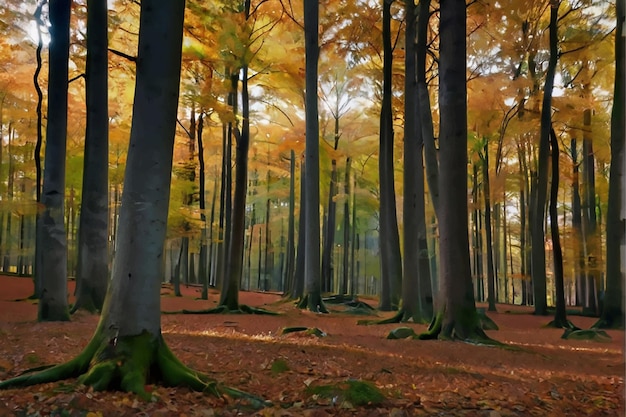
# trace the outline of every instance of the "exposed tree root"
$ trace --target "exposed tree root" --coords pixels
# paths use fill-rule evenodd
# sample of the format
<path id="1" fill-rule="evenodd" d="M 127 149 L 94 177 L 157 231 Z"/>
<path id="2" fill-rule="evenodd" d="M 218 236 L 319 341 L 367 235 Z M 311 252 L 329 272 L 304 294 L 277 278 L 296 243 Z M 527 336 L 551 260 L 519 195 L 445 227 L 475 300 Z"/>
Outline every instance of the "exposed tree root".
<path id="1" fill-rule="evenodd" d="M 150 383 L 159 382 L 166 386 L 184 386 L 193 390 L 217 396 L 227 395 L 233 398 L 241 400 L 251 407 L 260 408 L 271 404 L 256 396 L 220 384 L 206 375 L 188 368 L 178 360 L 165 343 L 161 335 L 155 336 L 146 332 L 136 336 L 114 337 L 109 340 L 105 340 L 99 328 L 89 344 L 77 357 L 63 364 L 57 365 L 34 374 L 24 375 L 0 382 L 0 389 L 15 388 L 58 381 L 78 377 L 78 382 L 91 387 L 95 390 L 119 389 L 128 392 L 132 392 L 144 399 L 150 399 L 152 395 L 145 391 L 145 386 Z"/>
<path id="2" fill-rule="evenodd" d="M 282 335 L 283 335 L 296 332 L 305 332 L 305 334 L 309 335 L 313 335 L 319 337 L 323 337 L 327 336 L 327 333 L 315 327 L 311 328 L 302 326 L 296 326 L 292 327 L 287 327 L 282 329 L 281 334 Z"/>
<path id="3" fill-rule="evenodd" d="M 378 320 L 360 320 L 356 323 L 359 325 L 370 325 L 393 324 L 411 322 L 425 324 L 423 323 L 427 323 L 427 320 L 420 319 L 417 315 L 413 315 L 407 312 L 405 309 L 401 308 L 395 315 L 386 319 Z"/>
<path id="4" fill-rule="evenodd" d="M 321 296 L 314 296 L 307 294 L 298 301 L 297 307 L 301 309 L 307 309 L 312 312 L 325 314 L 329 313 L 329 312 L 325 305 Z"/>
<path id="5" fill-rule="evenodd" d="M 482 321 L 478 312 L 473 314 L 469 313 L 467 318 L 461 323 L 451 321 L 444 323 L 445 310 L 436 313 L 427 331 L 416 336 L 415 338 L 421 340 L 430 340 L 434 339 L 445 340 L 456 340 L 475 345 L 500 347 L 509 349 L 509 346 L 501 342 L 495 340 L 486 335 L 482 326 Z"/>
<path id="6" fill-rule="evenodd" d="M 572 331 L 579 330 L 581 329 L 579 328 L 573 324 L 570 320 L 564 319 L 554 319 L 542 327 L 551 328 L 561 328 Z"/>
<path id="7" fill-rule="evenodd" d="M 605 331 L 597 329 L 583 329 L 575 328 L 573 329 L 565 329 L 565 333 L 560 337 L 564 339 L 579 340 L 589 340 L 601 342 L 610 342 L 611 338 Z"/>
<path id="8" fill-rule="evenodd" d="M 269 315 L 280 315 L 280 313 L 260 308 L 253 307 L 245 305 L 239 305 L 239 309 L 229 309 L 226 305 L 221 305 L 216 307 L 208 309 L 198 310 L 190 310 L 186 309 L 175 311 L 161 312 L 164 314 L 246 314 Z"/>

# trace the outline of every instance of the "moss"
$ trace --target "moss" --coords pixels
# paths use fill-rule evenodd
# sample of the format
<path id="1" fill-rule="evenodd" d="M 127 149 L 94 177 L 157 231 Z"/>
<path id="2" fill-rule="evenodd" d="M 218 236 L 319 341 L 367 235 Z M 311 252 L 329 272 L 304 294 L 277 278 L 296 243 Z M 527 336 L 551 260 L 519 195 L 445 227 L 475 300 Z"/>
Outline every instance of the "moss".
<path id="1" fill-rule="evenodd" d="M 323 398 L 332 399 L 336 402 L 341 402 L 346 401 L 355 406 L 376 405 L 383 403 L 386 399 L 385 395 L 371 382 L 358 380 L 348 380 L 346 382 L 334 385 L 327 385 L 311 386 L 307 388 L 307 392 L 311 395 L 316 395 Z"/>
<path id="2" fill-rule="evenodd" d="M 396 339 L 402 339 L 413 338 L 417 337 L 417 336 L 413 329 L 409 327 L 400 327 L 395 329 L 394 329 L 388 334 L 386 338 L 389 339 L 395 340 Z"/>
<path id="3" fill-rule="evenodd" d="M 286 361 L 282 359 L 277 359 L 272 362 L 270 370 L 273 375 L 276 375 L 290 370 L 290 369 Z"/>

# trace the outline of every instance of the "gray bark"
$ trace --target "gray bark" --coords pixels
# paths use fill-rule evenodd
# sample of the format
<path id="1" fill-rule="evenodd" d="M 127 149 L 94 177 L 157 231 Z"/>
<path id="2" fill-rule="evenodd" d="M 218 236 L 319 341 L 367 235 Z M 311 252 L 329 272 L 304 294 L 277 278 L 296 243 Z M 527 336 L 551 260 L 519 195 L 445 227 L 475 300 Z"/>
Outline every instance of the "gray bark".
<path id="1" fill-rule="evenodd" d="M 561 0 L 551 0 L 549 33 L 550 37 L 550 54 L 543 92 L 543 98 L 541 116 L 537 178 L 532 195 L 531 238 L 531 260 L 534 306 L 534 315 L 547 315 L 547 303 L 545 245 L 545 209 L 547 198 L 547 193 L 549 162 L 549 147 L 551 123 L 552 101 L 552 94 L 558 56 L 558 41 L 557 32 L 558 10 Z"/>
<path id="2" fill-rule="evenodd" d="M 70 17 L 71 0 L 51 0 L 49 4 L 51 26 L 50 30 L 51 40 L 49 48 L 48 105 L 48 120 L 46 136 L 45 164 L 41 202 L 44 209 L 40 216 L 40 232 L 37 243 L 41 254 L 41 266 L 38 270 L 41 284 L 40 301 L 38 305 L 38 321 L 64 321 L 69 319 L 67 296 L 67 242 L 64 221 L 65 164 L 67 124 L 67 103 Z"/>
<path id="3" fill-rule="evenodd" d="M 108 67 L 107 0 L 98 0 L 87 3 L 87 52 L 86 75 L 86 98 L 87 114 L 81 209 L 79 222 L 77 276 L 77 298 L 74 309 L 81 308 L 91 311 L 101 310 L 109 281 L 108 260 L 108 85 L 107 77 Z"/>
<path id="4" fill-rule="evenodd" d="M 319 47 L 318 43 L 319 3 L 315 0 L 304 0 L 305 52 L 305 76 L 306 92 L 305 99 L 306 125 L 305 129 L 306 141 L 305 160 L 306 168 L 304 177 L 306 192 L 304 196 L 305 216 L 305 241 L 304 296 L 309 310 L 317 312 L 327 312 L 322 300 L 320 286 L 321 282 L 319 212 L 320 195 L 319 184 L 319 130 L 318 107 L 318 65 Z"/>
<path id="5" fill-rule="evenodd" d="M 166 235 L 173 151 L 180 78 L 184 1 L 176 1 L 164 3 L 148 0 L 143 0 L 141 5 L 140 32 L 137 60 L 136 83 L 133 111 L 133 117 L 119 222 L 118 245 L 112 269 L 112 281 L 108 290 L 102 317 L 103 326 L 113 341 L 120 337 L 140 335 L 145 331 L 155 336 L 160 335 L 160 284 L 164 271 L 163 248 Z"/>

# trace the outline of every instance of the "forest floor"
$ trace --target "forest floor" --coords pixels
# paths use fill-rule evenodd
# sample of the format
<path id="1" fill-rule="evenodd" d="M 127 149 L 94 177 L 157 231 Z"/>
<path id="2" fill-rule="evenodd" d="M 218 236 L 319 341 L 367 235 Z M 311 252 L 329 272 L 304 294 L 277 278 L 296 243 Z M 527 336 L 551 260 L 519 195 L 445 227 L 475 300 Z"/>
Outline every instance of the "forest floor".
<path id="1" fill-rule="evenodd" d="M 526 307 L 498 305 L 498 313 L 488 313 L 501 329 L 487 332 L 491 337 L 520 349 L 512 350 L 446 341 L 386 340 L 387 333 L 399 326 L 410 326 L 418 333 L 427 327 L 419 324 L 356 325 L 359 319 L 377 318 L 349 314 L 342 308 L 330 304 L 331 314 L 321 315 L 298 310 L 291 302 L 282 302 L 279 294 L 240 292 L 240 303 L 280 312 L 278 316 L 258 315 L 222 315 L 168 314 L 162 316 L 162 329 L 166 342 L 184 363 L 228 385 L 261 396 L 274 405 L 258 411 L 247 410 L 240 401 L 229 398 L 217 398 L 181 388 L 148 387 L 153 393 L 153 401 L 145 402 L 134 395 L 120 392 L 93 392 L 71 380 L 0 392 L 0 416 L 189 416 L 300 416 L 313 417 L 336 416 L 384 416 L 397 417 L 420 416 L 624 416 L 624 331 L 609 331 L 611 342 L 561 340 L 562 330 L 542 327 L 552 318 L 532 316 Z M 36 323 L 37 307 L 32 301 L 16 301 L 32 295 L 32 279 L 0 276 L 0 381 L 19 374 L 25 370 L 46 364 L 63 362 L 78 354 L 88 342 L 99 318 L 79 311 L 69 323 Z M 205 309 L 216 305 L 218 294 L 212 291 L 208 300 L 198 300 L 199 288 L 183 288 L 183 297 L 173 297 L 170 288 L 162 288 L 162 310 Z M 353 380 L 369 381 L 382 390 L 386 398 L 381 404 L 358 406 L 341 397 L 340 390 Z M 293 326 L 317 327 L 327 334 L 323 337 L 296 332 L 282 335 L 281 329 Z M 590 328 L 595 319 L 571 315 L 571 320 L 580 328 Z M 337 389 L 329 397 L 312 387 L 331 384 Z M 393 314 L 377 312 L 381 319 Z M 362 299 L 373 305 L 375 300 Z"/>

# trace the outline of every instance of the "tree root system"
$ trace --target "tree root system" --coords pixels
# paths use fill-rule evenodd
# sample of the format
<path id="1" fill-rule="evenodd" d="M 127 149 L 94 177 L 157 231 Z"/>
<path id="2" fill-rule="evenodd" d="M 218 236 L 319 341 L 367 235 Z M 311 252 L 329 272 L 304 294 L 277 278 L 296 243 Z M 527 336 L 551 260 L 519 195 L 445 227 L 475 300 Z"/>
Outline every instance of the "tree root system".
<path id="1" fill-rule="evenodd" d="M 59 381 L 72 378 L 78 378 L 78 383 L 92 387 L 95 391 L 108 390 L 120 390 L 134 393 L 145 400 L 151 400 L 151 394 L 145 391 L 145 386 L 151 383 L 159 382 L 166 386 L 184 386 L 193 390 L 217 396 L 227 395 L 241 401 L 247 406 L 257 409 L 271 405 L 263 399 L 236 389 L 224 386 L 206 375 L 191 369 L 178 360 L 168 347 L 160 334 L 155 336 L 147 332 L 134 336 L 116 337 L 106 340 L 99 328 L 88 345 L 80 354 L 68 362 L 50 367 L 39 372 L 19 376 L 0 382 L 0 389 L 16 388 Z"/>
<path id="2" fill-rule="evenodd" d="M 260 308 L 253 307 L 245 305 L 241 305 L 236 309 L 231 309 L 225 305 L 221 305 L 213 308 L 200 310 L 190 310 L 186 309 L 175 311 L 163 312 L 163 314 L 245 314 L 268 315 L 280 315 L 280 313 Z"/>

